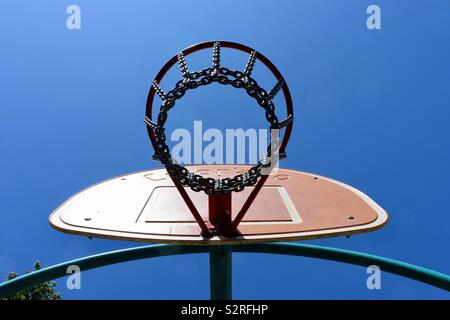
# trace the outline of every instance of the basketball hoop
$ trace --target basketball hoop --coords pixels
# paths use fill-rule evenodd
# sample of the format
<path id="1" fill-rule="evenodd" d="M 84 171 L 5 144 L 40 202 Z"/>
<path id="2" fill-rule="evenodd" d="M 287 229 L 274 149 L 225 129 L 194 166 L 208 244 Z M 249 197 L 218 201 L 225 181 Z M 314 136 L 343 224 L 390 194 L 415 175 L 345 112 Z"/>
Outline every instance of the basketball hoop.
<path id="1" fill-rule="evenodd" d="M 165 167 L 175 185 L 201 229 L 203 237 L 211 237 L 215 235 L 234 237 L 238 234 L 237 228 L 248 209 L 266 181 L 268 175 L 261 172 L 263 168 L 271 167 L 277 159 L 286 157 L 285 149 L 291 133 L 293 120 L 293 106 L 289 89 L 280 72 L 265 56 L 248 47 L 238 43 L 223 41 L 212 41 L 198 44 L 185 49 L 170 59 L 162 68 L 157 75 L 150 90 L 147 101 L 145 121 L 150 139 L 155 152 L 153 158 L 161 162 Z M 265 117 L 269 124 L 270 130 L 286 128 L 280 148 L 271 140 L 264 158 L 258 162 L 245 173 L 222 179 L 206 178 L 199 174 L 190 172 L 187 168 L 175 162 L 166 143 L 165 126 L 169 111 L 175 106 L 176 101 L 182 98 L 187 91 L 214 83 L 225 85 L 230 85 L 235 88 L 244 89 L 248 95 L 256 100 L 260 107 L 264 109 Z M 249 58 L 244 71 L 233 71 L 220 65 L 220 47 L 236 49 L 248 53 Z M 185 61 L 186 56 L 195 52 L 213 47 L 212 66 L 199 71 L 190 72 Z M 258 59 L 272 72 L 276 80 L 275 85 L 269 92 L 259 86 L 256 80 L 251 76 L 254 65 Z M 186 191 L 183 187 L 189 187 L 196 192 L 204 191 L 209 196 L 209 217 L 210 227 L 205 223 Z M 245 187 L 256 186 L 233 221 L 231 210 L 232 192 L 241 192 Z M 159 84 L 169 69 L 178 62 L 182 76 L 173 89 L 165 93 Z M 287 117 L 280 122 L 275 112 L 273 99 L 281 88 L 285 98 Z M 163 100 L 156 122 L 152 114 L 155 93 Z"/>
<path id="2" fill-rule="evenodd" d="M 55 229 L 72 234 L 110 239 L 171 244 L 177 246 L 149 247 L 148 255 L 160 256 L 166 254 L 159 249 L 164 247 L 167 253 L 209 252 L 211 293 L 212 299 L 231 299 L 232 252 L 252 248 L 259 252 L 268 250 L 272 253 L 293 254 L 293 244 L 268 245 L 267 242 L 291 241 L 350 235 L 377 230 L 385 225 L 389 216 L 380 206 L 362 192 L 348 185 L 320 175 L 282 168 L 270 175 L 264 169 L 271 169 L 273 162 L 286 157 L 285 150 L 292 130 L 293 120 L 293 106 L 289 88 L 277 68 L 262 54 L 244 45 L 225 41 L 198 44 L 183 50 L 168 61 L 158 73 L 148 95 L 145 120 L 151 143 L 155 151 L 153 158 L 163 164 L 165 168 L 141 171 L 106 180 L 85 189 L 74 195 L 53 211 L 49 218 L 50 223 Z M 256 165 L 196 165 L 185 167 L 175 162 L 166 143 L 165 126 L 169 112 L 186 92 L 213 83 L 228 85 L 246 91 L 264 111 L 270 129 L 285 130 L 279 147 L 277 139 L 272 139 L 265 155 Z M 220 48 L 238 49 L 250 55 L 244 71 L 232 71 L 220 65 Z M 185 60 L 186 55 L 212 47 L 212 66 L 199 71 L 190 72 Z M 252 70 L 257 60 L 261 61 L 272 73 L 276 80 L 273 88 L 269 91 L 263 90 L 252 76 Z M 159 85 L 167 72 L 177 62 L 183 76 L 167 94 Z M 328 259 L 334 259 L 338 256 L 350 256 L 351 263 L 361 264 L 361 256 L 324 248 L 317 251 Z M 287 117 L 280 121 L 277 116 L 272 98 L 281 90 L 284 96 Z M 449 278 L 421 271 L 417 278 L 448 287 Z M 152 114 L 154 99 L 156 94 L 163 100 L 155 121 Z M 386 266 L 398 271 L 398 265 L 389 261 Z M 101 255 L 97 260 L 101 263 L 111 260 Z M 403 273 L 416 272 L 416 268 L 410 267 Z M 386 262 L 381 257 L 376 262 Z M 132 255 L 123 260 L 134 259 Z M 14 287 L 13 283 L 4 287 Z"/>
<path id="3" fill-rule="evenodd" d="M 320 175 L 279 168 L 276 173 L 268 175 L 265 169 L 270 169 L 274 154 L 284 158 L 293 123 L 293 106 L 289 89 L 280 72 L 264 55 L 244 45 L 225 41 L 212 41 L 195 45 L 183 50 L 168 61 L 158 73 L 150 90 L 147 101 L 145 121 L 152 146 L 155 150 L 154 158 L 162 163 L 165 168 L 149 170 L 124 175 L 101 182 L 83 190 L 66 201 L 50 215 L 50 224 L 60 231 L 94 237 L 148 242 L 222 246 L 260 242 L 287 241 L 350 235 L 380 229 L 388 220 L 386 212 L 365 194 L 348 185 Z M 173 160 L 165 140 L 165 127 L 169 111 L 186 92 L 213 83 L 230 85 L 246 92 L 262 107 L 271 129 L 283 129 L 280 145 L 272 142 L 265 155 L 270 161 L 261 160 L 254 166 L 235 164 L 182 166 Z M 243 71 L 232 71 L 220 65 L 220 48 L 229 48 L 242 51 L 250 55 Z M 204 49 L 212 49 L 212 65 L 200 71 L 189 71 L 184 57 Z M 271 71 L 275 79 L 273 88 L 269 91 L 263 90 L 252 76 L 252 71 L 257 59 Z M 182 77 L 167 94 L 159 85 L 169 69 L 178 63 Z M 272 99 L 279 91 L 283 92 L 287 118 L 280 121 L 276 115 Z M 156 93 L 163 101 L 157 116 L 153 118 L 153 106 Z"/>

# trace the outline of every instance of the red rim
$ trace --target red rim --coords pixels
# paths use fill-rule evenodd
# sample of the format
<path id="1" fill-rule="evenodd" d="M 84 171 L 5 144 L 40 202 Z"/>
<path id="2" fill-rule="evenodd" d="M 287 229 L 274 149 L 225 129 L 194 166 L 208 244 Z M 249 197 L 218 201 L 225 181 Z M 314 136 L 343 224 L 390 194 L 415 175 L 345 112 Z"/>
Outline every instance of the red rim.
<path id="1" fill-rule="evenodd" d="M 182 50 L 183 55 L 186 56 L 201 50 L 212 48 L 216 42 L 220 42 L 221 47 L 236 49 L 250 54 L 254 49 L 238 43 L 226 41 L 209 41 L 197 44 L 196 44 Z M 282 88 L 281 86 L 285 100 L 287 116 L 294 116 L 292 98 L 286 81 L 283 81 Z M 262 54 L 258 52 L 257 57 L 273 74 L 277 81 L 283 79 L 282 75 L 272 62 Z M 154 80 L 159 84 L 170 68 L 178 62 L 177 55 L 174 55 L 160 70 Z M 147 100 L 146 109 L 146 116 L 151 120 L 153 119 L 152 115 L 153 111 L 153 105 L 155 94 L 155 89 L 151 85 Z M 292 121 L 285 127 L 285 131 L 280 148 L 280 154 L 284 154 L 286 146 L 289 140 L 292 131 L 293 121 Z M 156 141 L 153 130 L 147 126 L 147 131 L 152 144 L 154 147 L 156 145 Z"/>

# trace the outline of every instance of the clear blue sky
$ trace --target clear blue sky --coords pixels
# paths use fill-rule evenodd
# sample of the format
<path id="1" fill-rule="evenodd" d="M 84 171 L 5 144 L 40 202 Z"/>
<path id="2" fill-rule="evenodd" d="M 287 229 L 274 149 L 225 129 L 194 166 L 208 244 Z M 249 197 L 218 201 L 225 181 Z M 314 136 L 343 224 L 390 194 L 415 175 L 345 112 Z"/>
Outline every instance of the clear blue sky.
<path id="1" fill-rule="evenodd" d="M 450 115 L 450 1 L 368 1 L 362 0 L 242 1 L 2 1 L 0 17 L 0 163 L 2 174 L 0 181 L 0 276 L 14 270 L 21 273 L 31 268 L 36 259 L 48 265 L 83 256 L 137 245 L 132 243 L 83 238 L 55 232 L 46 222 L 50 212 L 73 193 L 100 180 L 121 174 L 160 166 L 150 159 L 152 152 L 142 120 L 149 86 L 158 70 L 169 57 L 190 44 L 213 39 L 231 40 L 249 45 L 271 58 L 283 73 L 291 88 L 296 109 L 295 127 L 284 166 L 325 175 L 352 185 L 368 194 L 389 212 L 391 221 L 383 230 L 349 238 L 327 239 L 307 242 L 368 252 L 417 264 L 450 274 L 449 250 L 450 130 L 448 123 Z M 241 299 L 367 298 L 450 298 L 448 293 L 414 281 L 382 273 L 382 290 L 370 291 L 365 286 L 367 276 L 364 268 L 305 258 L 234 253 L 234 298 Z M 66 299 L 90 298 L 195 299 L 209 297 L 208 260 L 207 255 L 188 255 L 121 264 L 83 273 L 82 291 L 65 290 L 65 279 L 58 281 L 58 288 Z M 228 126 L 251 127 L 260 115 L 252 100 L 236 90 L 220 87 L 197 92 L 182 102 L 169 122 L 175 127 L 191 126 L 193 120 L 201 118 L 212 127 L 218 127 L 218 119 Z M 373 31 L 366 29 L 366 9 L 369 4 L 379 4 L 382 11 L 382 29 Z M 66 25 L 66 7 L 74 3 L 82 8 L 82 30 L 67 30 Z M 261 82 L 270 84 L 270 79 L 263 76 Z"/>

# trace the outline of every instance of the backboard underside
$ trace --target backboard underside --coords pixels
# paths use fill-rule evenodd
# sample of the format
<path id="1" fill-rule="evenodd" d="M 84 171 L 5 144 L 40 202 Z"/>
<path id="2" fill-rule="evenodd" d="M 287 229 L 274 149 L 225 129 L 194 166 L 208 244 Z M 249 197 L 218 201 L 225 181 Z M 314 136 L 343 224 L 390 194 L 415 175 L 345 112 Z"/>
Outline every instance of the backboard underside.
<path id="1" fill-rule="evenodd" d="M 280 169 L 269 177 L 238 228 L 240 235 L 234 238 L 216 237 L 205 239 L 200 235 L 201 230 L 173 184 L 165 169 L 157 169 L 130 174 L 104 181 L 79 192 L 65 202 L 50 215 L 50 224 L 56 229 L 64 232 L 86 236 L 145 242 L 193 244 L 229 244 L 296 240 L 348 235 L 376 230 L 387 222 L 387 213 L 363 193 L 347 185 L 321 176 L 292 170 Z M 239 165 L 200 165 L 188 167 L 190 171 L 215 178 L 223 178 L 247 171 L 250 167 Z M 208 195 L 186 189 L 186 190 L 206 223 L 208 219 Z M 253 188 L 247 188 L 241 192 L 232 194 L 233 215 L 237 213 Z"/>

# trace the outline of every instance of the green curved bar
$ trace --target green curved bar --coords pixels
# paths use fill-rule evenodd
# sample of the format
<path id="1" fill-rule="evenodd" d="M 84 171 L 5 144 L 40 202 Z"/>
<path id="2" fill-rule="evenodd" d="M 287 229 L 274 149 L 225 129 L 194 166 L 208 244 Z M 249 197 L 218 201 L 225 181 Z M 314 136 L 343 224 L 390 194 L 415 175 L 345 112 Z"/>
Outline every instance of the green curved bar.
<path id="1" fill-rule="evenodd" d="M 450 291 L 450 276 L 418 266 L 378 256 L 352 251 L 320 246 L 292 243 L 272 243 L 268 244 L 259 244 L 237 245 L 232 246 L 232 252 L 262 253 L 290 255 L 316 258 L 341 262 L 363 266 L 378 265 L 381 270 L 419 281 Z M 194 246 L 186 245 L 150 245 L 102 253 L 69 261 L 42 269 L 16 278 L 0 284 L 0 297 L 6 297 L 29 287 L 68 275 L 66 272 L 69 265 L 77 265 L 83 271 L 117 263 L 149 258 L 181 254 L 206 253 L 210 252 L 210 247 L 205 245 Z"/>
<path id="2" fill-rule="evenodd" d="M 233 252 L 247 252 L 262 253 L 279 254 L 308 257 L 329 260 L 367 267 L 371 265 L 377 265 L 382 271 L 387 272 L 405 277 L 437 287 L 445 290 L 450 291 L 450 276 L 443 273 L 437 272 L 426 268 L 396 260 L 360 252 L 328 247 L 291 243 L 270 243 L 272 244 L 233 246 Z"/>
<path id="3" fill-rule="evenodd" d="M 0 285 L 0 298 L 9 296 L 15 293 L 30 287 L 52 280 L 62 277 L 67 276 L 67 268 L 72 265 L 76 265 L 80 268 L 82 272 L 88 270 L 118 263 L 149 258 L 167 256 L 181 254 L 202 253 L 209 252 L 209 246 L 192 246 L 170 245 L 149 245 L 107 252 L 77 259 L 65 262 L 38 270 L 2 283 Z"/>

